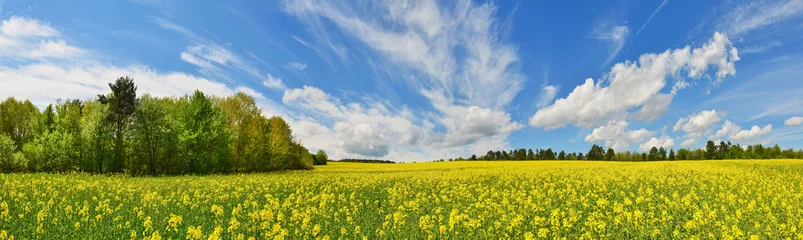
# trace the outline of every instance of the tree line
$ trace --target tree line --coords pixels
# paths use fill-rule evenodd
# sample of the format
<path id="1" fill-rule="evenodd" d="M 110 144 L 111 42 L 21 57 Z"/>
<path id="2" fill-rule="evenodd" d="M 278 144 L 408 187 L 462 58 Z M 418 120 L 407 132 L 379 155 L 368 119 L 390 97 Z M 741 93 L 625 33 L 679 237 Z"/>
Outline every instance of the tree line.
<path id="1" fill-rule="evenodd" d="M 803 159 L 803 150 L 783 149 L 776 144 L 771 147 L 765 147 L 761 144 L 749 145 L 744 147 L 739 144 L 734 145 L 730 141 L 717 144 L 712 141 L 708 141 L 705 148 L 695 149 L 681 148 L 677 150 L 660 147 L 653 147 L 647 152 L 633 152 L 629 151 L 617 152 L 610 147 L 606 150 L 602 147 L 594 144 L 587 153 L 579 152 L 569 152 L 561 151 L 557 153 L 550 148 L 544 149 L 521 149 L 489 151 L 484 155 L 479 156 L 475 154 L 468 158 L 460 157 L 446 160 L 440 159 L 435 161 L 474 161 L 479 160 L 486 161 L 509 160 L 519 161 L 530 160 L 576 160 L 617 161 L 654 161 L 677 160 L 707 160 L 730 159 Z"/>
<path id="2" fill-rule="evenodd" d="M 157 97 L 147 94 L 137 97 L 133 78 L 122 77 L 109 84 L 111 92 L 86 101 L 72 99 L 50 104 L 42 112 L 28 100 L 21 101 L 11 97 L 0 103 L 0 172 L 65 172 L 76 171 L 94 173 L 124 173 L 134 175 L 168 175 L 258 172 L 298 169 L 311 169 L 314 164 L 325 164 L 328 158 L 322 150 L 315 156 L 293 138 L 289 125 L 280 117 L 263 117 L 253 97 L 241 92 L 227 97 L 209 96 L 197 90 L 192 94 L 178 97 Z"/>
<path id="3" fill-rule="evenodd" d="M 336 161 L 341 162 L 346 162 L 365 163 L 380 163 L 395 164 L 395 162 L 393 161 L 388 160 L 372 159 L 350 159 L 346 158 L 348 159 L 341 159 Z"/>

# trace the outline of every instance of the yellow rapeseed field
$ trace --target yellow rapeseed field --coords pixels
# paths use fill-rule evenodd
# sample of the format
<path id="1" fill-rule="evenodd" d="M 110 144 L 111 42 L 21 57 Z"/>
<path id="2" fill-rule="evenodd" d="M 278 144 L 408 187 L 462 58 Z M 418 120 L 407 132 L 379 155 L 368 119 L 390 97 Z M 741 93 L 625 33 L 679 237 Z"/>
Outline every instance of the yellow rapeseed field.
<path id="1" fill-rule="evenodd" d="M 785 160 L 757 160 L 753 161 L 694 161 L 633 163 L 611 162 L 461 162 L 398 164 L 331 163 L 315 170 L 266 174 L 145 178 L 73 174 L 0 174 L 0 239 L 320 239 L 468 239 L 509 238 L 513 239 L 684 238 L 717 239 L 803 239 L 803 161 Z"/>

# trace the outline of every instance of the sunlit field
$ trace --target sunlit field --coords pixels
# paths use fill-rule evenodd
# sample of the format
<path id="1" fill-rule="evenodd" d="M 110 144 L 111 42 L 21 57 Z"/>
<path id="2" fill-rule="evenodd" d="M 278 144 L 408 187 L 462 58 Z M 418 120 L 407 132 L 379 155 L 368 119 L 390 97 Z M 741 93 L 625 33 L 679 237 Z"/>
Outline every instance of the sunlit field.
<path id="1" fill-rule="evenodd" d="M 758 160 L 754 161 L 698 161 L 633 163 L 615 162 L 458 162 L 399 164 L 332 163 L 309 171 L 243 175 L 136 178 L 122 176 L 51 174 L 0 174 L 0 239 L 44 238 L 49 239 L 252 239 L 334 239 L 515 238 L 594 238 L 627 238 L 778 239 L 803 239 L 803 161 L 785 160 Z"/>

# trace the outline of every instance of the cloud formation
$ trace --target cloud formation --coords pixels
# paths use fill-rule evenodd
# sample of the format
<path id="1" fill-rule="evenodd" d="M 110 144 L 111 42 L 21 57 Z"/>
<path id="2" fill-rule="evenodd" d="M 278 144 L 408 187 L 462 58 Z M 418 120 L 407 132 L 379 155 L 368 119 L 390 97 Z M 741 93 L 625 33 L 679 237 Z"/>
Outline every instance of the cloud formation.
<path id="1" fill-rule="evenodd" d="M 321 54 L 324 48 L 336 56 L 332 57 L 322 55 L 324 59 L 341 58 L 346 65 L 349 61 L 346 51 L 369 52 L 382 64 L 367 64 L 371 67 L 392 65 L 396 76 L 403 76 L 409 86 L 428 100 L 434 110 L 417 115 L 405 108 L 394 109 L 384 102 L 364 103 L 352 102 L 346 103 L 312 86 L 287 90 L 282 102 L 306 109 L 305 114 L 322 117 L 320 126 L 326 126 L 338 135 L 333 141 L 335 147 L 349 154 L 375 157 L 380 154 L 392 155 L 397 153 L 458 151 L 464 154 L 474 147 L 506 144 L 507 135 L 524 127 L 513 119 L 503 110 L 521 90 L 525 79 L 518 66 L 519 59 L 516 46 L 502 42 L 497 32 L 499 24 L 496 18 L 496 6 L 492 3 L 477 4 L 469 0 L 459 0 L 453 3 L 444 3 L 420 0 L 406 1 L 368 1 L 354 3 L 324 0 L 288 0 L 283 2 L 284 11 L 308 26 L 308 32 L 320 42 L 318 46 L 294 36 L 295 40 Z M 348 36 L 363 45 L 344 48 L 336 36 Z M 369 136 L 371 144 L 351 142 L 349 138 Z M 557 88 L 553 87 L 546 91 L 549 101 L 553 98 Z M 387 69 L 373 69 L 380 72 Z"/>
<path id="2" fill-rule="evenodd" d="M 604 141 L 604 145 L 617 151 L 621 151 L 627 149 L 630 144 L 634 144 L 642 142 L 647 138 L 653 135 L 654 133 L 643 128 L 636 130 L 627 130 L 629 123 L 625 121 L 621 121 L 613 120 L 615 121 L 610 121 L 604 125 L 593 129 L 591 133 L 584 138 L 586 142 L 592 143 Z"/>
<path id="3" fill-rule="evenodd" d="M 785 120 L 784 123 L 785 126 L 799 126 L 803 124 L 803 117 L 792 117 L 790 118 Z"/>
<path id="4" fill-rule="evenodd" d="M 662 147 L 666 149 L 670 149 L 674 147 L 674 139 L 668 136 L 660 136 L 662 137 L 658 138 L 653 137 L 649 140 L 647 142 L 643 143 L 639 146 L 639 150 L 643 152 L 648 152 L 654 147 L 658 148 Z"/>
<path id="5" fill-rule="evenodd" d="M 614 116 L 621 116 L 627 114 L 630 110 L 641 107 L 641 111 L 635 115 L 641 119 L 652 119 L 664 113 L 671 100 L 671 96 L 661 95 L 660 91 L 667 85 L 666 76 L 678 76 L 683 70 L 688 78 L 699 79 L 710 69 L 715 69 L 714 78 L 720 81 L 728 75 L 735 74 L 735 62 L 739 60 L 737 51 L 725 35 L 720 33 L 715 33 L 711 40 L 700 48 L 692 49 L 688 46 L 680 49 L 668 50 L 658 54 L 650 53 L 641 55 L 637 62 L 627 61 L 614 65 L 608 73 L 603 76 L 602 80 L 595 82 L 592 78 L 586 79 L 585 83 L 577 87 L 565 98 L 557 99 L 553 105 L 538 110 L 529 120 L 530 126 L 548 129 L 554 129 L 563 127 L 570 124 L 581 127 L 595 127 L 601 122 Z M 689 85 L 682 78 L 677 77 L 671 94 Z"/>

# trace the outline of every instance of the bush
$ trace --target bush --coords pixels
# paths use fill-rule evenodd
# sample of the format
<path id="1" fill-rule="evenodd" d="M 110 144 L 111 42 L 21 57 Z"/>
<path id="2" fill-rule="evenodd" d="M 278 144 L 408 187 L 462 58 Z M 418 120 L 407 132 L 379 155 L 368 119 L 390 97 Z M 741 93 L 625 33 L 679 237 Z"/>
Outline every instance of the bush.
<path id="1" fill-rule="evenodd" d="M 15 145 L 13 140 L 9 137 L 3 134 L 0 137 L 0 171 L 4 172 L 8 172 L 13 171 L 12 166 L 14 162 L 14 155 Z"/>

